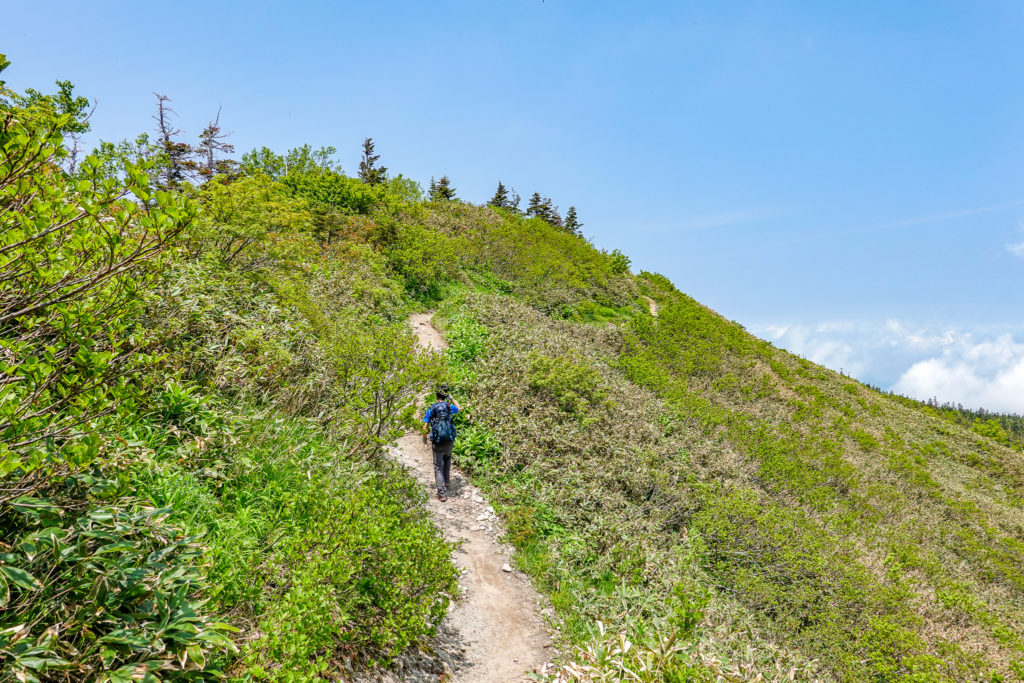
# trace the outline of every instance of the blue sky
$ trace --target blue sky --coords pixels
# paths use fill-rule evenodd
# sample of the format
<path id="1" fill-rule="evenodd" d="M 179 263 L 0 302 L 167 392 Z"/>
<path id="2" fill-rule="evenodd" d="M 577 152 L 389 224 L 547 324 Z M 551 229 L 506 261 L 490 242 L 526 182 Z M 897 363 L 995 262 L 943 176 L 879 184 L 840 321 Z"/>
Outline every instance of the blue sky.
<path id="1" fill-rule="evenodd" d="M 41 0 L 4 9 L 4 51 L 14 64 L 4 75 L 12 87 L 43 89 L 60 77 L 97 101 L 93 139 L 120 139 L 152 127 L 153 90 L 171 96 L 181 127 L 194 135 L 222 107 L 222 122 L 241 152 L 261 144 L 280 150 L 306 142 L 337 147 L 343 167 L 354 172 L 362 139 L 372 135 L 385 165 L 423 182 L 447 173 L 463 199 L 485 202 L 499 179 L 525 197 L 538 190 L 563 208 L 574 205 L 597 246 L 623 249 L 640 269 L 661 271 L 692 296 L 777 344 L 876 384 L 921 396 L 1024 413 L 1024 2 L 540 2 L 277 2 L 77 3 Z"/>

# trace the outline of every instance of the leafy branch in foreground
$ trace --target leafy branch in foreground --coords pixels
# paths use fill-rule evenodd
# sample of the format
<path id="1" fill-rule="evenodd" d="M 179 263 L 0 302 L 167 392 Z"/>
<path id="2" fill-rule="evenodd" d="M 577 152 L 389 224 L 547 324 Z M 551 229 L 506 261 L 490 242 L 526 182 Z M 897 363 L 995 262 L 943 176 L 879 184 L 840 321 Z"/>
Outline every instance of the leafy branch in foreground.
<path id="1" fill-rule="evenodd" d="M 152 191 L 144 169 L 129 166 L 124 181 L 107 176 L 97 158 L 86 157 L 75 180 L 62 173 L 58 161 L 66 155 L 62 134 L 71 115 L 7 106 L 0 112 L 0 477 L 19 471 L 24 475 L 45 465 L 50 469 L 60 463 L 85 464 L 98 453 L 98 438 L 84 436 L 84 425 L 110 412 L 131 395 L 130 375 L 147 364 L 149 347 L 136 322 L 140 295 L 158 271 L 158 257 L 194 216 L 192 203 L 166 193 Z M 14 496 L 6 486 L 0 488 L 0 500 Z"/>

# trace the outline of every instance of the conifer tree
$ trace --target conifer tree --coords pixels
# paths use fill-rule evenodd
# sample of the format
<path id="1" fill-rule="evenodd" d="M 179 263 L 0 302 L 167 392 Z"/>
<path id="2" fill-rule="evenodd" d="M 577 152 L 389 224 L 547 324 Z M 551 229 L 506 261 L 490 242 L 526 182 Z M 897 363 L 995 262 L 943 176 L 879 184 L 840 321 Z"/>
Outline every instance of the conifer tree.
<path id="1" fill-rule="evenodd" d="M 430 197 L 432 201 L 437 201 L 444 200 L 449 201 L 455 199 L 455 188 L 450 185 L 450 181 L 447 176 L 443 176 L 435 182 L 433 178 L 431 179 L 430 192 Z"/>
<path id="2" fill-rule="evenodd" d="M 369 137 L 364 140 L 363 147 L 363 153 L 359 168 L 359 176 L 364 183 L 371 185 L 376 185 L 382 183 L 386 178 L 387 167 L 377 167 L 376 164 L 380 157 L 379 155 L 374 153 L 375 147 L 373 140 Z"/>
<path id="3" fill-rule="evenodd" d="M 526 216 L 539 218 L 551 225 L 555 227 L 563 227 L 563 221 L 557 206 L 554 206 L 550 197 L 542 197 L 539 193 L 535 192 L 531 197 L 526 212 Z"/>
<path id="4" fill-rule="evenodd" d="M 509 208 L 509 195 L 508 191 L 501 181 L 499 181 L 495 194 L 488 203 L 491 206 L 498 208 Z"/>
<path id="5" fill-rule="evenodd" d="M 581 229 L 583 225 L 578 219 L 576 209 L 574 206 L 570 206 L 566 215 L 564 227 L 566 231 L 577 235 L 581 234 Z"/>
<path id="6" fill-rule="evenodd" d="M 509 193 L 509 198 L 507 202 L 507 208 L 517 214 L 522 214 L 520 207 L 521 197 L 513 188 Z"/>
<path id="7" fill-rule="evenodd" d="M 212 120 L 199 136 L 200 142 L 195 151 L 202 160 L 198 169 L 199 174 L 208 179 L 219 173 L 230 175 L 237 171 L 237 162 L 223 158 L 218 158 L 218 154 L 229 154 L 234 152 L 234 147 L 223 140 L 230 134 L 222 132 L 219 125 L 220 109 L 218 109 L 216 118 Z"/>
<path id="8" fill-rule="evenodd" d="M 525 214 L 529 217 L 543 217 L 543 202 L 539 192 L 535 192 L 531 197 Z"/>
<path id="9" fill-rule="evenodd" d="M 158 112 L 153 118 L 157 121 L 158 142 L 164 155 L 164 166 L 158 180 L 161 187 L 165 188 L 177 188 L 184 182 L 191 179 L 192 173 L 197 169 L 197 165 L 193 158 L 195 152 L 191 146 L 186 143 L 175 140 L 183 131 L 174 127 L 171 121 L 172 116 L 176 116 L 176 112 L 170 107 L 170 98 L 165 95 L 154 93 L 157 98 Z"/>

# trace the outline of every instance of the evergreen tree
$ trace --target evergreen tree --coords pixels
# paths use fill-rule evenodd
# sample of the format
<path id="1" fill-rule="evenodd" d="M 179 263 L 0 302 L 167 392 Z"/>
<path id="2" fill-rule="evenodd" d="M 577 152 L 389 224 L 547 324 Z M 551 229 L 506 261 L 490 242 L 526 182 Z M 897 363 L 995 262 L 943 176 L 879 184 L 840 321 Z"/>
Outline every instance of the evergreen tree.
<path id="1" fill-rule="evenodd" d="M 557 206 L 554 206 L 550 198 L 544 198 L 543 206 L 545 214 L 544 219 L 551 225 L 555 227 L 562 228 L 563 226 L 563 221 Z"/>
<path id="2" fill-rule="evenodd" d="M 364 183 L 371 185 L 376 185 L 386 181 L 387 167 L 377 167 L 375 163 L 379 160 L 380 156 L 374 153 L 375 146 L 372 138 L 367 137 L 364 141 L 363 146 L 363 153 L 359 168 L 359 176 Z"/>
<path id="3" fill-rule="evenodd" d="M 154 93 L 157 98 L 158 110 L 157 114 L 153 117 L 157 122 L 158 143 L 164 156 L 163 160 L 164 166 L 158 178 L 160 186 L 166 189 L 180 187 L 182 183 L 190 180 L 197 167 L 196 163 L 193 158 L 195 154 L 194 149 L 186 143 L 174 139 L 184 131 L 174 127 L 170 119 L 177 114 L 169 105 L 171 99 L 165 95 Z"/>
<path id="4" fill-rule="evenodd" d="M 565 230 L 571 233 L 579 235 L 583 226 L 583 224 L 579 222 L 576 210 L 574 206 L 570 206 L 567 213 L 564 226 Z"/>
<path id="5" fill-rule="evenodd" d="M 234 152 L 234 147 L 223 140 L 230 134 L 222 132 L 219 125 L 220 109 L 218 109 L 216 118 L 212 120 L 199 136 L 200 142 L 195 151 L 202 160 L 198 170 L 199 174 L 208 179 L 217 174 L 232 175 L 237 172 L 237 162 L 217 156 L 221 154 L 229 154 Z"/>
<path id="6" fill-rule="evenodd" d="M 542 196 L 536 192 L 531 197 L 526 212 L 526 216 L 539 218 L 551 225 L 557 227 L 563 227 L 563 222 L 557 207 L 553 205 L 551 198 Z"/>
<path id="7" fill-rule="evenodd" d="M 447 176 L 443 176 L 435 182 L 433 178 L 431 179 L 430 192 L 430 200 L 435 201 L 445 200 L 448 201 L 455 199 L 455 188 L 450 185 L 450 181 Z"/>
<path id="8" fill-rule="evenodd" d="M 539 192 L 535 192 L 531 197 L 525 214 L 529 217 L 543 217 L 543 202 Z"/>
<path id="9" fill-rule="evenodd" d="M 491 206 L 498 208 L 509 208 L 509 193 L 501 181 L 499 181 L 495 194 L 488 203 Z"/>

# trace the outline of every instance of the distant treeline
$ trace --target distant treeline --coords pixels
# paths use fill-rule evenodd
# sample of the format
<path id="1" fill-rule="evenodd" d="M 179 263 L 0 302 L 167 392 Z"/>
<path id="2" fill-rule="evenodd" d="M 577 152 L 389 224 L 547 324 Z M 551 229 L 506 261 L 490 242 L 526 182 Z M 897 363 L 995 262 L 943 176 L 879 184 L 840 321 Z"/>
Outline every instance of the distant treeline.
<path id="1" fill-rule="evenodd" d="M 1016 413 L 1002 413 L 990 411 L 982 407 L 976 409 L 966 408 L 961 403 L 944 402 L 940 403 L 936 396 L 922 401 L 884 390 L 879 387 L 868 384 L 869 387 L 881 393 L 886 394 L 906 405 L 916 407 L 925 412 L 953 423 L 964 426 L 981 435 L 992 438 L 1001 444 L 1024 449 L 1024 416 Z"/>

